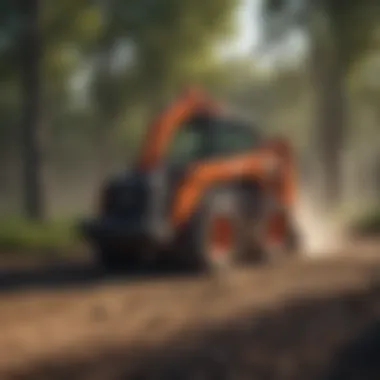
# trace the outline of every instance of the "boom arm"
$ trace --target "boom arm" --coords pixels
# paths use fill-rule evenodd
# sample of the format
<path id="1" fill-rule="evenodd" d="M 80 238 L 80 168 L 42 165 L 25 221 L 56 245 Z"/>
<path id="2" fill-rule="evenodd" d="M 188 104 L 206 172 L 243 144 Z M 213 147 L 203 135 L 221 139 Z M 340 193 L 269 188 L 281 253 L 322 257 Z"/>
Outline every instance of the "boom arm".
<path id="1" fill-rule="evenodd" d="M 149 170 L 157 164 L 164 153 L 171 138 L 174 132 L 185 119 L 199 112 L 216 112 L 219 106 L 198 89 L 189 89 L 184 95 L 180 97 L 158 116 L 156 120 L 150 126 L 141 150 L 137 165 L 140 170 Z"/>

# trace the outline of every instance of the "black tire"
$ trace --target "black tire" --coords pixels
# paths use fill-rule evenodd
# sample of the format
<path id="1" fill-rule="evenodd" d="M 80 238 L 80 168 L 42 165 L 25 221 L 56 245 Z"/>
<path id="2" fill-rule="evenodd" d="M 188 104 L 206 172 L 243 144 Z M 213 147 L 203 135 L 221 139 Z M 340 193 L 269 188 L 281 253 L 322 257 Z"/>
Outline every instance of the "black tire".
<path id="1" fill-rule="evenodd" d="M 132 270 L 139 268 L 142 264 L 138 252 L 134 252 L 134 255 L 129 255 L 126 251 L 109 244 L 98 244 L 95 249 L 96 255 L 96 260 L 98 265 L 105 271 L 111 273 L 120 273 Z"/>
<path id="2" fill-rule="evenodd" d="M 114 249 L 111 248 L 104 245 L 100 245 L 96 247 L 96 261 L 98 266 L 104 271 L 108 273 L 117 273 L 122 272 L 125 268 L 124 264 L 120 258 L 121 254 Z"/>
<path id="3" fill-rule="evenodd" d="M 228 269 L 235 266 L 244 256 L 246 242 L 244 240 L 241 232 L 243 220 L 241 209 L 241 200 L 237 191 L 225 189 L 218 189 L 210 192 L 204 199 L 196 214 L 191 219 L 188 224 L 182 231 L 177 238 L 176 246 L 177 256 L 180 260 L 181 266 L 191 270 L 211 272 L 221 269 Z M 230 252 L 217 259 L 212 255 L 211 248 L 208 240 L 210 229 L 215 218 L 221 216 L 228 220 L 233 231 L 233 238 Z"/>

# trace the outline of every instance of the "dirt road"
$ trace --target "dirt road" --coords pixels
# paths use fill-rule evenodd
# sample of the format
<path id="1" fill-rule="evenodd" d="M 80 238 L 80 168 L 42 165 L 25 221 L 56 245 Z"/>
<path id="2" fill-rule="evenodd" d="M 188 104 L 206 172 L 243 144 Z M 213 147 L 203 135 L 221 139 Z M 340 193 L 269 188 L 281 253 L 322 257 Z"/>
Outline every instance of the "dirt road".
<path id="1" fill-rule="evenodd" d="M 131 278 L 103 278 L 87 267 L 65 267 L 36 274 L 26 271 L 20 274 L 0 272 L 0 379 L 69 379 L 73 380 L 130 379 L 350 379 L 336 374 L 350 368 L 357 379 L 380 379 L 380 368 L 370 367 L 380 361 L 380 328 L 376 325 L 380 316 L 380 255 L 364 255 L 357 251 L 357 255 L 316 261 L 294 261 L 273 267 L 244 269 L 231 274 L 226 278 L 195 278 L 179 276 L 146 276 Z M 372 340 L 368 341 L 366 329 L 372 329 L 369 335 Z"/>

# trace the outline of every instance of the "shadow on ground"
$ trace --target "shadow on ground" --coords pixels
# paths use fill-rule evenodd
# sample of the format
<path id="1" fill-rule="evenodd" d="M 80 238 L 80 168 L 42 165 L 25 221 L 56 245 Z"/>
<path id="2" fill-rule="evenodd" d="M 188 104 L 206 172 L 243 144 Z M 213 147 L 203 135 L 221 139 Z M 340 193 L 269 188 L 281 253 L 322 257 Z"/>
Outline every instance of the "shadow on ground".
<path id="1" fill-rule="evenodd" d="M 264 313 L 259 313 L 254 310 L 219 326 L 205 327 L 196 331 L 187 331 L 163 346 L 146 348 L 129 346 L 127 341 L 124 345 L 105 348 L 100 347 L 97 353 L 88 354 L 86 358 L 71 360 L 62 356 L 54 362 L 44 363 L 33 368 L 27 368 L 17 374 L 4 375 L 1 379 L 34 380 L 62 379 L 79 380 L 134 380 L 143 379 L 184 380 L 189 379 L 284 380 L 310 380 L 314 379 L 329 380 L 380 380 L 380 287 L 376 285 L 362 292 L 342 294 L 327 298 L 304 299 L 285 304 L 278 308 Z"/>
<path id="2" fill-rule="evenodd" d="M 124 283 L 129 281 L 133 282 L 140 281 L 146 281 L 150 279 L 191 276 L 195 274 L 181 269 L 172 267 L 154 268 L 150 269 L 146 268 L 139 268 L 124 269 L 118 273 L 109 274 L 105 272 L 99 267 L 89 260 L 73 261 L 66 260 L 59 263 L 52 263 L 42 264 L 35 266 L 27 266 L 23 265 L 18 268 L 0 268 L 0 294 L 16 291 L 47 289 L 76 289 L 82 286 L 90 286 L 106 282 L 123 280 Z"/>

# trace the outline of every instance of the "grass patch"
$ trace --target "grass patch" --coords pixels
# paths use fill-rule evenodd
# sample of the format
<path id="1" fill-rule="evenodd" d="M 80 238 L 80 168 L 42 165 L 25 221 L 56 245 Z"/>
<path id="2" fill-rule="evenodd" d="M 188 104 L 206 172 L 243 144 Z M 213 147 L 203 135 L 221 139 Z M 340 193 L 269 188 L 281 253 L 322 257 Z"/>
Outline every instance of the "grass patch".
<path id="1" fill-rule="evenodd" d="M 17 253 L 24 254 L 36 254 L 40 255 L 53 254 L 59 255 L 70 252 L 79 245 L 79 238 L 76 230 L 74 221 L 50 221 L 41 223 L 29 221 L 21 218 L 9 218 L 5 220 L 0 220 L 0 254 L 4 255 Z"/>

